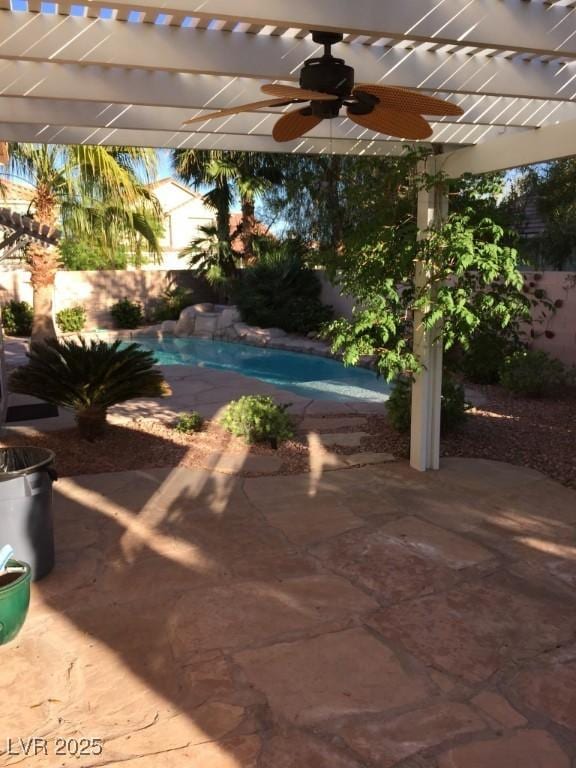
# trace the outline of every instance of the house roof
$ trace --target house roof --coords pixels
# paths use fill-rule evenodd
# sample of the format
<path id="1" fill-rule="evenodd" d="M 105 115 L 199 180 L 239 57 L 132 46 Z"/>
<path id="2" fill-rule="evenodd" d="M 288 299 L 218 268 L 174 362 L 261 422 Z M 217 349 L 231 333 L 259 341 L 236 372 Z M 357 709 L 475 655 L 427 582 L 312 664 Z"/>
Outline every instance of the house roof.
<path id="1" fill-rule="evenodd" d="M 166 177 L 146 185 L 148 188 L 154 192 L 163 187 L 169 186 L 173 186 L 186 193 L 193 200 L 202 200 L 202 195 L 179 181 L 172 177 Z M 163 212 L 168 215 L 181 208 L 189 204 L 190 200 L 185 200 L 170 208 L 163 208 Z"/>
<path id="2" fill-rule="evenodd" d="M 0 176 L 0 181 L 1 185 L 0 190 L 0 204 L 4 201 L 8 201 L 12 202 L 20 201 L 28 203 L 34 199 L 35 193 L 35 189 L 33 185 L 26 183 L 15 182 L 9 179 Z"/>
<path id="3" fill-rule="evenodd" d="M 242 221 L 242 214 L 238 212 L 230 214 L 229 225 L 229 229 L 230 235 L 233 235 L 238 229 Z M 232 250 L 236 253 L 240 254 L 244 251 L 242 240 L 239 234 L 231 240 L 231 244 Z M 269 229 L 261 222 L 257 220 L 255 224 L 255 234 L 259 236 L 264 236 L 269 234 Z"/>

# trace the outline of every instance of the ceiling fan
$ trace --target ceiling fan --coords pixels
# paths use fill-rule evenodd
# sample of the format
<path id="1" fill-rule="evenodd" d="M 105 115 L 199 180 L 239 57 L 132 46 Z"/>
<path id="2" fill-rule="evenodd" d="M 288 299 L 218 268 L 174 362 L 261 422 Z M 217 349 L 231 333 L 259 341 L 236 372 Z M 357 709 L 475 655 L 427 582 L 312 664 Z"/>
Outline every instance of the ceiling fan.
<path id="1" fill-rule="evenodd" d="M 267 84 L 260 87 L 263 93 L 273 98 L 216 111 L 188 119 L 183 125 L 214 119 L 267 107 L 278 107 L 309 102 L 306 106 L 297 108 L 286 113 L 275 123 L 272 134 L 275 141 L 284 142 L 300 138 L 324 120 L 338 117 L 342 108 L 346 107 L 347 117 L 360 126 L 379 133 L 410 140 L 427 139 L 432 133 L 432 128 L 422 115 L 447 116 L 463 115 L 463 110 L 453 103 L 399 87 L 380 86 L 373 84 L 355 84 L 353 68 L 345 64 L 343 59 L 335 58 L 331 52 L 331 46 L 343 40 L 343 34 L 313 31 L 312 36 L 313 41 L 324 46 L 324 53 L 321 57 L 308 59 L 300 72 L 300 87 L 277 84 Z"/>

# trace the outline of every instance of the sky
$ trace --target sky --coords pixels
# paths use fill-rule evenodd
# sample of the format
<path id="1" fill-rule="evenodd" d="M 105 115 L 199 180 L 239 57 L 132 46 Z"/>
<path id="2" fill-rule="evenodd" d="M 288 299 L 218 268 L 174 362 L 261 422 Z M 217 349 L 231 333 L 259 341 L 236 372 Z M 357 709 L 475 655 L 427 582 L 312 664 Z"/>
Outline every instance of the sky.
<path id="1" fill-rule="evenodd" d="M 158 150 L 159 161 L 158 172 L 158 178 L 161 179 L 173 175 L 172 170 L 170 159 L 170 152 L 167 150 Z"/>

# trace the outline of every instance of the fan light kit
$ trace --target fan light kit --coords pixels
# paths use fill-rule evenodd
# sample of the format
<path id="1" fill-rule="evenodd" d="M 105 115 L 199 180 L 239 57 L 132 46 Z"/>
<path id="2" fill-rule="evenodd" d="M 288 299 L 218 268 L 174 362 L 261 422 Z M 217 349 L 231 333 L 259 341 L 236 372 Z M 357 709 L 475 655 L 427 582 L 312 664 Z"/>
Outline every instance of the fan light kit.
<path id="1" fill-rule="evenodd" d="M 324 53 L 321 57 L 308 59 L 304 64 L 299 77 L 300 87 L 278 84 L 267 84 L 260 87 L 263 93 L 273 98 L 213 112 L 187 120 L 184 125 L 200 122 L 268 107 L 279 107 L 309 102 L 306 106 L 292 110 L 281 116 L 274 126 L 272 135 L 277 142 L 286 142 L 300 138 L 324 120 L 337 118 L 345 106 L 347 118 L 359 125 L 373 131 L 395 137 L 412 140 L 427 139 L 432 133 L 432 128 L 423 115 L 442 116 L 461 116 L 464 110 L 453 103 L 399 87 L 391 87 L 372 84 L 355 84 L 354 71 L 343 59 L 335 58 L 331 52 L 331 46 L 342 41 L 343 34 L 313 31 L 312 38 L 315 42 L 324 46 Z"/>

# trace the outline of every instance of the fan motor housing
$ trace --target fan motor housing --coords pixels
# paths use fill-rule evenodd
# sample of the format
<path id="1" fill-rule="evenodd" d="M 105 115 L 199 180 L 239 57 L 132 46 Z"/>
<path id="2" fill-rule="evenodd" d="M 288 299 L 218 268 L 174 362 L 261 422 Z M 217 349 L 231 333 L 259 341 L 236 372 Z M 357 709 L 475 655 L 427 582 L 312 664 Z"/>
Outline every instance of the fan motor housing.
<path id="1" fill-rule="evenodd" d="M 300 86 L 303 88 L 333 94 L 343 99 L 348 98 L 352 92 L 354 85 L 354 72 L 353 68 L 345 64 L 343 60 L 325 56 L 321 58 L 306 60 L 300 75 Z"/>

